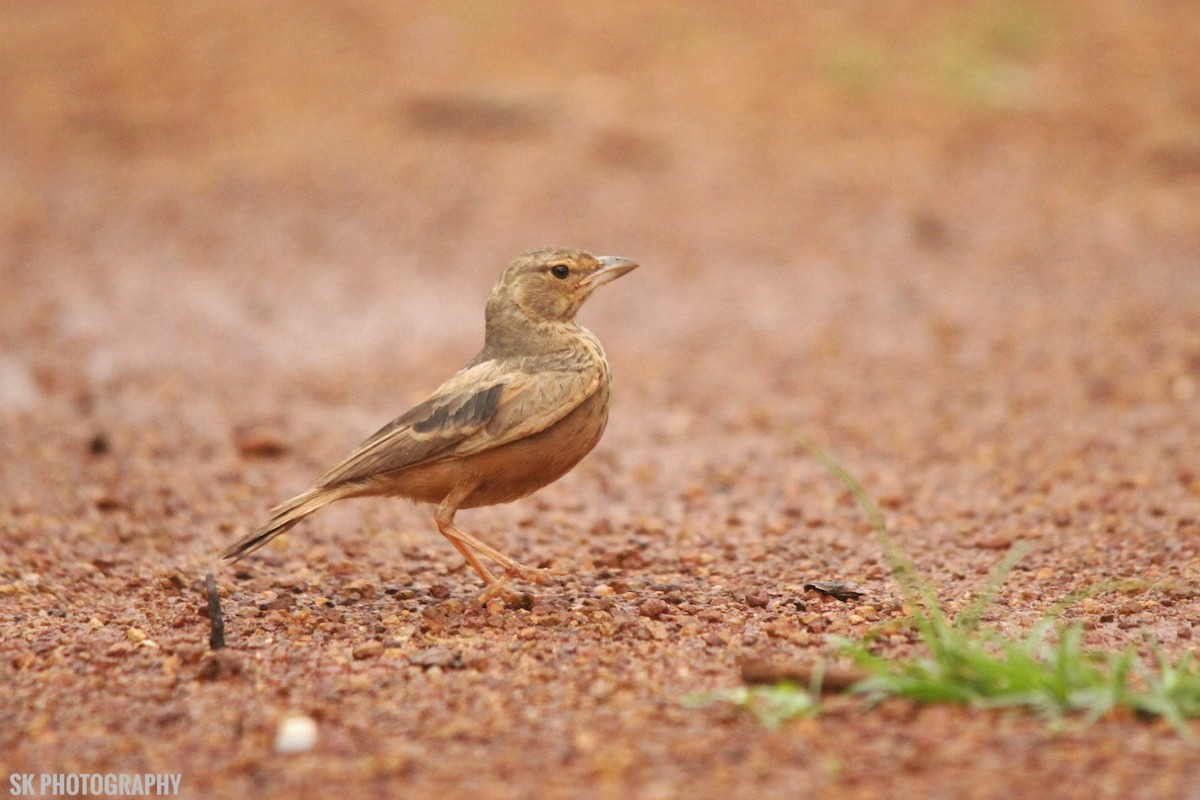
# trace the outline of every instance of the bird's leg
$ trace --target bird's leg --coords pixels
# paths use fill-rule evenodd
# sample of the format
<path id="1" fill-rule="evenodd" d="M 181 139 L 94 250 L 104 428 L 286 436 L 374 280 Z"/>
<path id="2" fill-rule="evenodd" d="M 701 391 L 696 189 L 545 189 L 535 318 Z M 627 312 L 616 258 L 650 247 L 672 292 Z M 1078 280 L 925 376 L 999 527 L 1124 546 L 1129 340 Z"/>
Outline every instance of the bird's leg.
<path id="1" fill-rule="evenodd" d="M 510 577 L 507 571 L 497 578 L 484 566 L 470 549 L 457 539 L 450 538 L 450 542 L 463 556 L 466 561 L 480 576 L 486 587 L 476 596 L 476 601 L 480 606 L 484 606 L 493 598 L 499 596 L 507 600 L 516 597 L 506 586 Z"/>
<path id="2" fill-rule="evenodd" d="M 506 575 L 512 575 L 522 579 L 540 583 L 548 579 L 550 571 L 528 567 L 507 556 L 459 528 L 452 522 L 460 504 L 475 487 L 471 484 L 459 484 L 439 505 L 434 516 L 439 532 L 451 541 L 489 588 L 497 582 L 496 578 L 482 565 L 471 551 L 474 551 L 490 559 L 504 568 Z"/>
<path id="3" fill-rule="evenodd" d="M 475 570 L 486 586 L 492 586 L 497 580 L 493 574 L 482 564 L 471 550 L 460 541 L 454 538 L 450 538 L 451 544 L 457 549 L 467 562 L 471 568 Z"/>

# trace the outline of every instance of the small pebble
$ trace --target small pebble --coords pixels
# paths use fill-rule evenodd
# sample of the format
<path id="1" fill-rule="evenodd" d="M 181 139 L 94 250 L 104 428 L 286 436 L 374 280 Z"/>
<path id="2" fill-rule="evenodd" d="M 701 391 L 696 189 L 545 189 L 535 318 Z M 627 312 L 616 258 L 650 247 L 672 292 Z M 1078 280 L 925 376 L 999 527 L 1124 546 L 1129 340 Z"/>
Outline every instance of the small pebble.
<path id="1" fill-rule="evenodd" d="M 487 613 L 492 616 L 500 615 L 507 610 L 507 606 L 504 600 L 499 598 L 494 598 L 487 602 L 486 609 Z"/>
<path id="2" fill-rule="evenodd" d="M 88 447 L 89 451 L 92 455 L 99 456 L 107 454 L 110 450 L 110 441 L 106 434 L 101 432 L 92 436 L 88 443 Z"/>
<path id="3" fill-rule="evenodd" d="M 461 652 L 440 646 L 432 646 L 409 656 L 409 663 L 428 669 L 434 667 L 448 667 L 452 669 L 461 669 L 464 664 Z"/>
<path id="4" fill-rule="evenodd" d="M 312 718 L 301 715 L 295 715 L 284 718 L 281 722 L 274 742 L 275 752 L 282 754 L 294 754 L 308 751 L 316 744 L 318 731 L 317 724 Z"/>
<path id="5" fill-rule="evenodd" d="M 654 598 L 645 601 L 639 607 L 639 614 L 650 619 L 657 619 L 664 614 L 670 612 L 670 607 L 663 599 Z"/>
<path id="6" fill-rule="evenodd" d="M 765 608 L 769 602 L 769 598 L 765 593 L 759 592 L 750 592 L 745 597 L 745 601 L 748 606 L 756 608 Z"/>
<path id="7" fill-rule="evenodd" d="M 377 657 L 383 654 L 385 648 L 383 642 L 376 640 L 369 640 L 354 647 L 352 651 L 352 657 L 356 660 L 360 660 Z"/>

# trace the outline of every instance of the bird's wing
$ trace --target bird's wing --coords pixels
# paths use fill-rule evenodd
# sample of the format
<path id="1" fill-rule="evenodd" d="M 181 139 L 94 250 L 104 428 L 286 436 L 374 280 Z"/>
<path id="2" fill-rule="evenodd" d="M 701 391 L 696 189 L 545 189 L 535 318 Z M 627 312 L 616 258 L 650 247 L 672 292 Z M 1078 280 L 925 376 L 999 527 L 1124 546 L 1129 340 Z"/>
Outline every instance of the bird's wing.
<path id="1" fill-rule="evenodd" d="M 462 441 L 455 449 L 455 455 L 468 455 L 525 438 L 547 429 L 565 417 L 596 392 L 602 380 L 601 370 L 592 369 L 563 369 L 510 372 L 507 376 L 494 411 L 482 430 Z"/>
<path id="2" fill-rule="evenodd" d="M 539 370 L 536 364 L 514 364 L 499 360 L 490 360 L 465 368 L 435 391 L 433 395 L 369 437 L 353 453 L 318 479 L 317 486 L 325 488 L 368 479 L 382 473 L 395 472 L 443 458 L 469 455 L 537 433 L 561 419 L 593 393 L 600 384 L 599 370 Z"/>

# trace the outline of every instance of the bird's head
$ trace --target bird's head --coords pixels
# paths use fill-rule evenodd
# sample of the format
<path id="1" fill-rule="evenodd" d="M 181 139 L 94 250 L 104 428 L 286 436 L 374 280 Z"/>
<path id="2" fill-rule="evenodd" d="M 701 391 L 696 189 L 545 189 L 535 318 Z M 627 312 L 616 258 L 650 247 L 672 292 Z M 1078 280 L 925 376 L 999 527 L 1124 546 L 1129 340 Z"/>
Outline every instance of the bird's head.
<path id="1" fill-rule="evenodd" d="M 523 318 L 537 325 L 569 322 L 596 288 L 625 274 L 639 265 L 626 258 L 608 256 L 596 257 L 584 251 L 565 248 L 548 248 L 530 251 L 521 255 L 505 268 L 493 289 L 487 307 L 489 329 L 494 318 Z"/>

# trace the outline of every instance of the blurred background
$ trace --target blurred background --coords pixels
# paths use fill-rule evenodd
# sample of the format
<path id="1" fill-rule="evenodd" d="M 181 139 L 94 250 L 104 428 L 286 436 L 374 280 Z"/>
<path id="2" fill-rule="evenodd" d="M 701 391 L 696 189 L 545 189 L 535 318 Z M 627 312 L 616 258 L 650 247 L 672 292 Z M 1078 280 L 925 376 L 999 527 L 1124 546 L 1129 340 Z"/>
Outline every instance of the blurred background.
<path id="1" fill-rule="evenodd" d="M 0 342 L 0 405 L 9 410 L 46 409 L 48 400 L 135 422 L 191 421 L 194 431 L 287 417 L 280 394 L 302 393 L 316 411 L 361 400 L 361 413 L 344 420 L 346 440 L 420 396 L 472 353 L 481 338 L 483 298 L 505 261 L 534 245 L 561 244 L 639 259 L 644 268 L 594 301 L 582 316 L 606 341 L 628 400 L 682 432 L 695 414 L 741 424 L 756 414 L 855 434 L 864 404 L 883 414 L 863 436 L 911 426 L 960 383 L 1037 406 L 1039 369 L 1073 369 L 1071 397 L 1120 396 L 1122 372 L 1147 355 L 1120 338 L 1177 314 L 1174 336 L 1186 338 L 1200 300 L 1200 5 L 1190 0 L 1062 2 L 631 3 L 153 2 L 124 4 L 7 0 L 0 58 L 0 268 L 5 282 Z M 1158 345 L 1170 355 L 1153 389 L 1189 398 L 1195 380 L 1191 338 Z M 1080 336 L 1116 343 L 1080 356 Z"/>

